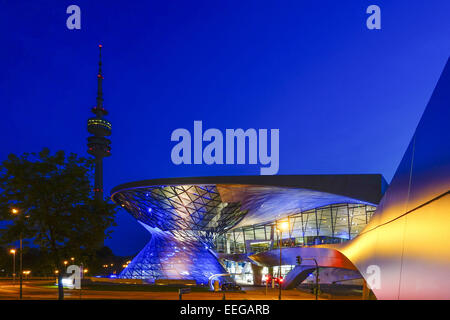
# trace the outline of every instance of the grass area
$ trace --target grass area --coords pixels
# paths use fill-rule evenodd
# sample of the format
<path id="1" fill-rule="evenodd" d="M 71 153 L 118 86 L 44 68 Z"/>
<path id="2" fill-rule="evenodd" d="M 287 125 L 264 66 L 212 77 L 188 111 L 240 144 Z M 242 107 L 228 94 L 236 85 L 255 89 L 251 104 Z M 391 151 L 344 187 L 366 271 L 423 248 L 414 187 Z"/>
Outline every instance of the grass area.
<path id="1" fill-rule="evenodd" d="M 154 292 L 177 292 L 181 288 L 186 288 L 186 286 L 160 285 L 154 285 L 146 284 L 148 285 L 132 284 L 110 284 L 90 283 L 82 286 L 82 290 L 105 291 L 131 291 Z M 206 287 L 189 286 L 192 292 L 208 292 L 210 288 Z M 57 285 L 53 284 L 45 284 L 39 286 L 41 287 L 51 289 L 57 289 Z"/>
<path id="2" fill-rule="evenodd" d="M 152 285 L 146 284 L 148 285 L 132 284 L 90 284 L 83 287 L 84 290 L 109 291 L 133 291 L 156 292 L 177 292 L 181 288 L 186 288 L 186 286 L 180 286 L 158 285 Z M 189 286 L 192 292 L 208 292 L 210 288 L 206 287 Z"/>
<path id="3" fill-rule="evenodd" d="M 194 286 L 172 285 L 164 285 L 136 284 L 132 284 L 96 283 L 90 283 L 82 286 L 82 290 L 103 291 L 118 291 L 151 292 L 177 292 L 181 288 L 190 288 L 192 292 L 210 292 L 210 289 L 208 287 Z M 57 289 L 57 286 L 53 284 L 45 284 L 40 287 L 52 289 Z M 226 291 L 226 293 L 245 293 L 245 291 Z"/>

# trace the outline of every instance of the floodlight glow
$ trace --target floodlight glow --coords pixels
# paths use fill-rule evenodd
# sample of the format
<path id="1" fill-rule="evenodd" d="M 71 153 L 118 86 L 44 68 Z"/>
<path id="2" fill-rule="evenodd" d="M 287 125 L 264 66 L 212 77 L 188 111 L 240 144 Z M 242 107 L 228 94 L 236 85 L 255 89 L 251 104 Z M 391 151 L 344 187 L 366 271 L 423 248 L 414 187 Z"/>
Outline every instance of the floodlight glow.
<path id="1" fill-rule="evenodd" d="M 73 279 L 69 278 L 64 278 L 63 277 L 62 282 L 63 287 L 72 288 L 74 287 Z"/>
<path id="2" fill-rule="evenodd" d="M 278 230 L 281 231 L 287 231 L 289 228 L 289 222 L 285 221 L 283 221 L 279 223 L 277 227 Z"/>

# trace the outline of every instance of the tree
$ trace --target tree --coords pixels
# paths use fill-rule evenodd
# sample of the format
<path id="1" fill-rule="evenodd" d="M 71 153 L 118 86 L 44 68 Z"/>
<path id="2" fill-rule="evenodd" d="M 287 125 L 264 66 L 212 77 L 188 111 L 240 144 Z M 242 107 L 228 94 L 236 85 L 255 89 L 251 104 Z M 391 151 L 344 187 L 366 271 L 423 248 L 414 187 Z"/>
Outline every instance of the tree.
<path id="1" fill-rule="evenodd" d="M 114 224 L 115 205 L 106 201 L 95 201 L 90 181 L 92 177 L 93 165 L 93 160 L 80 157 L 72 153 L 67 156 L 62 150 L 51 155 L 48 149 L 44 149 L 39 153 L 26 153 L 20 156 L 10 155 L 0 168 L 0 220 L 4 221 L 0 233 L 0 243 L 11 243 L 20 237 L 37 245 L 43 253 L 49 256 L 59 276 L 59 298 L 63 299 L 62 275 L 64 271 L 63 264 L 64 259 L 75 256 L 90 256 L 103 245 L 103 241 L 109 234 L 108 228 Z"/>

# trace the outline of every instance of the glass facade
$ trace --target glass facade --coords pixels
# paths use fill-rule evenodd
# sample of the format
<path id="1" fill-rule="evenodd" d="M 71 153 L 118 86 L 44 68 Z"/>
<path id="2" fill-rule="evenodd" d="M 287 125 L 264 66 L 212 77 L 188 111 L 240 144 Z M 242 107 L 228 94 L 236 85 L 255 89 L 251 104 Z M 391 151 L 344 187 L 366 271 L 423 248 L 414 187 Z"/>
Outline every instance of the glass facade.
<path id="1" fill-rule="evenodd" d="M 295 214 L 287 217 L 282 221 L 288 221 L 289 226 L 289 230 L 282 233 L 282 247 L 311 246 L 309 245 L 339 243 L 347 241 L 354 238 L 366 225 L 370 219 L 376 208 L 375 206 L 360 204 L 348 204 L 344 203 L 325 206 Z M 239 228 L 224 233 L 216 238 L 215 246 L 215 250 L 220 253 L 236 254 L 241 253 L 251 254 L 278 248 L 280 243 L 279 234 L 276 230 L 276 220 L 269 223 Z"/>
<path id="2" fill-rule="evenodd" d="M 181 241 L 177 239 L 170 233 L 161 231 L 157 229 L 151 229 L 151 240 L 120 274 L 118 278 L 129 279 L 143 279 L 148 283 L 153 283 L 158 279 L 173 279 L 194 280 L 199 284 L 208 284 L 209 279 L 214 275 L 227 273 L 226 271 L 208 247 L 201 243 L 195 240 L 187 241 Z"/>
<path id="3" fill-rule="evenodd" d="M 243 284 L 253 284 L 253 274 L 250 262 L 237 262 L 228 260 L 224 260 L 224 264 L 227 271 L 229 273 L 236 283 Z"/>
<path id="4" fill-rule="evenodd" d="M 254 275 L 251 266 L 251 262 L 237 262 L 228 260 L 224 260 L 224 265 L 227 271 L 231 276 L 234 281 L 239 284 L 246 285 L 254 285 Z M 260 280 L 262 284 L 265 284 L 266 276 L 270 274 L 277 277 L 279 273 L 279 266 L 273 266 L 272 271 L 267 267 L 263 267 Z M 288 273 L 296 266 L 294 265 L 281 265 L 281 275 L 284 279 Z"/>

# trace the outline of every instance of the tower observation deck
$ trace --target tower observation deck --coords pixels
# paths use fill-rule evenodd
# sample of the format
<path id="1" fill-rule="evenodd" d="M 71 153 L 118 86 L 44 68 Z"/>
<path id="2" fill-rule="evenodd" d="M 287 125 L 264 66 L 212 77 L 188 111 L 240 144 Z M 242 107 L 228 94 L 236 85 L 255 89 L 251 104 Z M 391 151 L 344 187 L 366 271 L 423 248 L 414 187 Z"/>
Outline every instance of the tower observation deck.
<path id="1" fill-rule="evenodd" d="M 102 86 L 103 76 L 102 71 L 101 52 L 102 46 L 100 43 L 99 48 L 99 70 L 97 76 L 97 96 L 96 100 L 97 104 L 91 110 L 96 116 L 88 119 L 87 127 L 88 131 L 91 135 L 87 138 L 88 153 L 94 156 L 95 160 L 95 176 L 94 189 L 95 197 L 98 201 L 103 199 L 103 158 L 109 156 L 110 156 L 111 146 L 110 147 L 111 141 L 106 137 L 111 135 L 111 123 L 103 118 L 109 113 L 106 110 L 103 106 L 103 97 Z"/>

